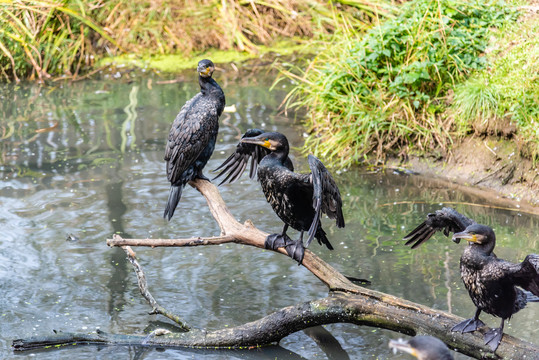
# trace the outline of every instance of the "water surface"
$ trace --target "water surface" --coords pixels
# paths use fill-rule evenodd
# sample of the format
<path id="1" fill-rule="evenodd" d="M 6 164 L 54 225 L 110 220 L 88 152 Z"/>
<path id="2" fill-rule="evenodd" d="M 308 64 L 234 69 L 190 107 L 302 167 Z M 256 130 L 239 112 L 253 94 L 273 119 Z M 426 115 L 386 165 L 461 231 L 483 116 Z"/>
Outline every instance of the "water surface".
<path id="1" fill-rule="evenodd" d="M 70 332 L 90 332 L 98 329 L 109 332 L 145 334 L 158 327 L 173 328 L 173 323 L 162 317 L 148 314 L 150 307 L 140 295 L 134 273 L 122 250 L 107 247 L 105 241 L 114 233 L 137 238 L 172 238 L 218 235 L 219 230 L 199 193 L 188 187 L 171 222 L 162 218 L 169 187 L 164 170 L 163 149 L 170 125 L 182 104 L 199 90 L 195 75 L 189 72 L 176 79 L 148 76 L 126 75 L 46 87 L 3 85 L 0 91 L 0 290 L 0 358 L 85 359 L 89 358 L 166 359 L 216 358 L 341 359 L 410 359 L 406 354 L 392 355 L 387 346 L 388 340 L 404 336 L 390 331 L 345 324 L 335 324 L 288 336 L 277 346 L 252 351 L 168 350 L 87 346 L 14 354 L 10 348 L 12 339 L 47 334 L 55 330 Z M 335 249 L 332 253 L 314 242 L 310 248 L 343 273 L 372 280 L 371 288 L 465 317 L 472 317 L 475 308 L 462 285 L 457 267 L 462 248 L 441 235 L 413 252 L 399 240 L 427 214 L 446 204 L 497 230 L 497 256 L 519 262 L 529 253 L 538 251 L 538 216 L 522 212 L 489 207 L 490 201 L 444 183 L 391 171 L 371 172 L 360 168 L 334 173 L 343 195 L 346 229 L 338 229 L 326 218 L 323 224 Z M 184 318 L 193 326 L 214 329 L 253 321 L 282 307 L 326 296 L 327 288 L 306 270 L 284 256 L 230 243 L 222 246 L 168 249 L 135 248 L 155 299 Z M 261 75 L 246 77 L 221 72 L 214 75 L 225 91 L 228 105 L 236 105 L 237 112 L 223 114 L 216 150 L 206 169 L 216 168 L 235 147 L 240 133 L 253 126 L 284 132 L 294 146 L 301 146 L 303 130 L 277 109 L 285 94 L 283 89 L 268 92 L 273 77 Z M 239 220 L 252 219 L 255 225 L 268 232 L 278 232 L 283 226 L 261 194 L 260 186 L 244 175 L 238 183 L 220 188 L 224 199 Z M 537 344 L 539 332 L 539 304 L 530 304 L 506 325 L 506 332 Z M 296 152 L 292 155 L 298 168 L 306 172 L 306 158 Z M 485 314 L 482 319 L 490 326 L 498 326 L 499 320 Z M 319 347 L 313 337 L 325 345 Z"/>

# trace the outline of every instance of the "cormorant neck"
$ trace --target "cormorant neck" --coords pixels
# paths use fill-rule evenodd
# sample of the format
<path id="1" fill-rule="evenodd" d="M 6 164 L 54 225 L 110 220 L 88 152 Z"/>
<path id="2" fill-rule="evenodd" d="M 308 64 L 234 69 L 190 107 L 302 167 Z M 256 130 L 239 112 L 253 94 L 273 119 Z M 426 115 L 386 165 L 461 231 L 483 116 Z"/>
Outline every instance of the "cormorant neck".
<path id="1" fill-rule="evenodd" d="M 199 75 L 199 83 L 201 90 L 201 94 L 205 95 L 211 92 L 211 90 L 216 88 L 220 89 L 220 88 L 216 81 L 211 77 L 203 77 Z"/>
<path id="2" fill-rule="evenodd" d="M 474 248 L 474 250 L 479 252 L 487 256 L 491 255 L 495 247 L 495 237 L 494 239 L 490 239 L 490 241 L 486 244 L 480 244 L 470 243 L 470 246 Z"/>
<path id="3" fill-rule="evenodd" d="M 271 156 L 278 160 L 280 163 L 284 165 L 289 153 L 289 149 L 287 146 L 283 146 L 283 147 L 276 150 L 272 151 Z"/>

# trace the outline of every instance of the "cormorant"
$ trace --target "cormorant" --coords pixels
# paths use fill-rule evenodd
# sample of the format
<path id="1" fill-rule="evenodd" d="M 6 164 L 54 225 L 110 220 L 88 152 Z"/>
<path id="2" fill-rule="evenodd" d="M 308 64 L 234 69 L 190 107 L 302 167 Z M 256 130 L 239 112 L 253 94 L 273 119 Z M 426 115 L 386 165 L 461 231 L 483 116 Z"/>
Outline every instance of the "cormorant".
<path id="1" fill-rule="evenodd" d="M 499 328 L 491 329 L 484 335 L 485 344 L 489 345 L 492 350 L 496 350 L 503 336 L 504 321 L 526 306 L 527 302 L 539 302 L 539 255 L 533 254 L 527 255 L 523 262 L 516 264 L 497 258 L 493 252 L 496 240 L 494 232 L 490 227 L 476 223 L 470 219 L 449 208 L 444 208 L 428 215 L 427 220 L 420 225 L 404 238 L 408 244 L 415 242 L 413 248 L 426 241 L 437 231 L 443 229 L 445 233 L 454 232 L 452 239 L 457 242 L 463 239 L 469 242 L 460 259 L 460 267 L 461 277 L 466 288 L 477 309 L 473 318 L 464 321 L 454 326 L 451 331 L 464 333 L 472 332 L 485 325 L 478 317 L 482 311 L 501 318 L 501 324 Z"/>
<path id="2" fill-rule="evenodd" d="M 417 336 L 407 340 L 400 339 L 396 340 L 390 340 L 389 346 L 396 353 L 397 349 L 410 354 L 420 360 L 453 360 L 454 358 L 446 345 L 440 339 L 430 336 Z"/>
<path id="3" fill-rule="evenodd" d="M 308 158 L 311 174 L 300 174 L 293 172 L 292 163 L 288 157 L 289 151 L 288 139 L 283 134 L 276 132 L 270 132 L 260 133 L 262 130 L 254 129 L 247 132 L 242 138 L 236 150 L 218 169 L 224 169 L 217 177 L 229 172 L 227 176 L 222 183 L 227 181 L 232 182 L 238 179 L 251 157 L 251 178 L 256 168 L 259 181 L 267 200 L 281 220 L 285 223 L 281 234 L 271 234 L 266 240 L 265 247 L 271 249 L 285 247 L 289 255 L 301 264 L 304 256 L 303 233 L 308 230 L 308 236 L 305 247 L 309 245 L 315 237 L 320 244 L 325 244 L 329 250 L 333 249 L 323 229 L 320 221 L 321 213 L 327 214 L 331 219 L 335 219 L 337 226 L 342 228 L 345 224 L 342 212 L 342 202 L 339 190 L 334 180 L 323 164 L 315 157 L 309 154 Z M 296 241 L 291 240 L 286 233 L 289 226 L 301 232 L 300 239 Z"/>
<path id="4" fill-rule="evenodd" d="M 182 195 L 182 191 L 186 183 L 197 178 L 208 179 L 203 175 L 202 170 L 213 153 L 219 126 L 218 120 L 225 106 L 225 97 L 221 88 L 212 77 L 215 67 L 212 61 L 205 59 L 198 63 L 197 71 L 199 75 L 200 92 L 186 102 L 174 120 L 169 134 L 165 152 L 165 156 L 167 177 L 171 184 L 170 192 L 164 213 L 164 217 L 170 220 Z"/>

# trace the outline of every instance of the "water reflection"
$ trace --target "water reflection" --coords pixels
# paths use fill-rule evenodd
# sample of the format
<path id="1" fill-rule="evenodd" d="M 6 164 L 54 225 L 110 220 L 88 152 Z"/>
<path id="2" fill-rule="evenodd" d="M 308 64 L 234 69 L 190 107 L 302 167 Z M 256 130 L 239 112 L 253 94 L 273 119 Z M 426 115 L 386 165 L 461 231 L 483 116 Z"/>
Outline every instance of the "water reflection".
<path id="1" fill-rule="evenodd" d="M 14 338 L 49 333 L 53 330 L 92 332 L 97 327 L 106 332 L 147 333 L 158 327 L 175 327 L 164 318 L 146 314 L 151 310 L 139 294 L 136 279 L 121 250 L 107 248 L 104 240 L 117 231 L 125 236 L 163 238 L 218 235 L 219 231 L 199 193 L 188 187 L 170 224 L 161 218 L 169 189 L 163 163 L 163 147 L 170 125 L 181 105 L 197 91 L 196 79 L 187 73 L 180 82 L 154 77 L 135 77 L 118 81 L 87 81 L 48 88 L 26 85 L 1 87 L 0 132 L 0 288 L 4 295 L 0 300 L 0 357 L 13 357 L 9 342 Z M 339 230 L 325 221 L 329 238 L 336 249 L 332 253 L 313 242 L 312 250 L 345 274 L 369 279 L 375 289 L 466 317 L 475 309 L 462 285 L 457 267 L 462 248 L 440 235 L 414 252 L 403 246 L 400 239 L 429 213 L 449 203 L 462 213 L 495 228 L 498 240 L 497 255 L 516 262 L 538 249 L 538 216 L 473 204 L 501 204 L 430 179 L 398 173 L 355 170 L 334 174 L 343 194 L 347 227 Z M 184 249 L 136 249 L 154 297 L 196 326 L 214 329 L 252 321 L 285 306 L 325 296 L 328 290 L 310 273 L 285 257 L 238 245 L 231 244 L 213 247 Z M 138 359 L 243 358 L 316 359 L 339 358 L 410 358 L 402 354 L 393 357 L 387 345 L 389 339 L 401 336 L 389 331 L 344 324 L 335 324 L 287 336 L 279 346 L 247 351 L 220 351 L 176 349 L 161 350 L 120 347 L 84 347 L 35 352 L 42 358 L 123 358 Z M 240 133 L 253 126 L 285 132 L 294 146 L 301 144 L 301 131 L 277 111 L 285 92 L 267 90 L 271 80 L 261 76 L 243 77 L 220 73 L 215 76 L 227 94 L 227 105 L 236 105 L 237 112 L 224 114 L 215 152 L 206 169 L 216 168 L 235 147 Z M 258 184 L 244 176 L 238 183 L 221 188 L 223 197 L 239 220 L 249 219 L 265 231 L 279 231 L 283 226 L 266 202 Z M 539 307 L 532 304 L 512 318 L 505 332 L 532 341 L 538 341 Z M 291 154 L 300 170 L 307 171 L 307 161 L 302 155 Z M 488 325 L 497 325 L 498 319 L 484 316 Z M 79 240 L 66 242 L 66 234 L 74 234 Z"/>

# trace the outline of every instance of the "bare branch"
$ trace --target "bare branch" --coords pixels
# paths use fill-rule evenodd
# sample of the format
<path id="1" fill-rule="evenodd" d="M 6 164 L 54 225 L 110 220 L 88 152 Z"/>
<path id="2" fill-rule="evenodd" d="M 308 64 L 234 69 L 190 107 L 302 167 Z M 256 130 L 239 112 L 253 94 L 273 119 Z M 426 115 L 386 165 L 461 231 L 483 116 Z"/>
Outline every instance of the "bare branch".
<path id="1" fill-rule="evenodd" d="M 129 246 L 122 246 L 127 255 L 129 261 L 130 261 L 134 268 L 137 276 L 139 288 L 142 295 L 149 303 L 152 307 L 152 311 L 148 314 L 160 314 L 170 319 L 178 324 L 182 330 L 187 331 L 192 329 L 178 316 L 170 312 L 160 305 L 159 305 L 155 299 L 148 290 L 146 278 L 141 266 L 136 259 L 135 254 Z"/>
<path id="2" fill-rule="evenodd" d="M 236 220 L 229 210 L 221 196 L 216 186 L 206 180 L 198 179 L 189 183 L 189 184 L 198 190 L 205 198 L 208 204 L 210 211 L 220 227 L 222 235 L 218 237 L 197 238 L 172 240 L 156 239 L 123 239 L 118 235 L 114 235 L 112 239 L 107 239 L 107 245 L 112 246 L 148 246 L 152 247 L 165 246 L 189 246 L 206 245 L 205 242 L 209 245 L 231 242 L 240 244 L 253 246 L 264 249 L 265 239 L 269 234 L 257 229 L 249 219 L 243 225 Z M 310 271 L 332 290 L 345 290 L 351 292 L 357 292 L 357 286 L 352 283 L 343 275 L 306 248 L 304 258 L 302 265 Z M 288 256 L 284 248 L 279 248 L 278 252 Z M 176 245 L 168 245 L 174 243 Z"/>
<path id="3" fill-rule="evenodd" d="M 158 247 L 188 247 L 206 245 L 218 245 L 226 243 L 235 242 L 235 238 L 228 236 L 204 237 L 197 237 L 182 239 L 123 239 L 119 234 L 114 234 L 112 239 L 107 239 L 107 245 L 113 247 L 135 246 Z"/>

